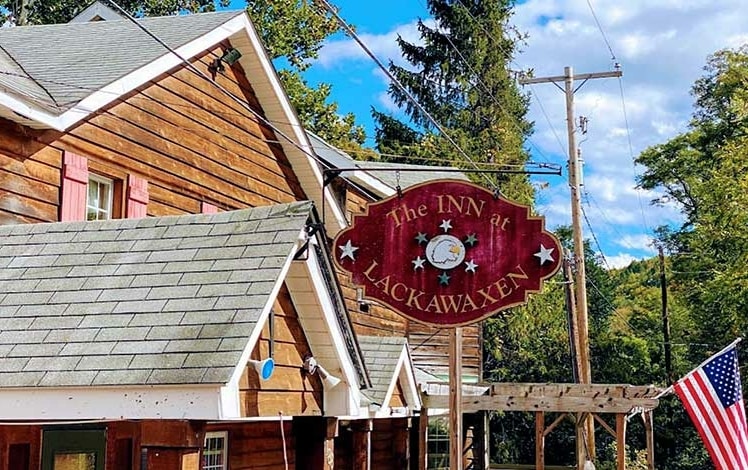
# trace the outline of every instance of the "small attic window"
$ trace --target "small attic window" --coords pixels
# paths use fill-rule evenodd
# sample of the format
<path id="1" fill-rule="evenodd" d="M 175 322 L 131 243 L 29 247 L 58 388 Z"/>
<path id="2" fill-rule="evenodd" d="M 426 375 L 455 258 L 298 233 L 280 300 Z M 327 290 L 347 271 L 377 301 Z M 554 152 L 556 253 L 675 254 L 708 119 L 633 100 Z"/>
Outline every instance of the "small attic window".
<path id="1" fill-rule="evenodd" d="M 98 15 L 95 16 L 89 20 L 90 22 L 105 21 L 105 19 Z"/>

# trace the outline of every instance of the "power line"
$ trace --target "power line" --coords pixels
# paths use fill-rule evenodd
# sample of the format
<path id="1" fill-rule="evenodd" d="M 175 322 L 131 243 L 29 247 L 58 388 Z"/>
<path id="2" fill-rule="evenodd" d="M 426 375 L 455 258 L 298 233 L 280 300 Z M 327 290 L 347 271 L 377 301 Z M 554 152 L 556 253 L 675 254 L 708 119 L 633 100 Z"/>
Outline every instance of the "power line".
<path id="1" fill-rule="evenodd" d="M 608 263 L 598 239 L 593 229 L 589 219 L 587 215 L 583 205 L 582 204 L 581 209 L 582 213 L 585 220 L 588 228 L 597 247 L 601 257 L 608 270 L 612 269 Z"/>
<path id="2" fill-rule="evenodd" d="M 399 81 L 389 69 L 385 67 L 372 51 L 366 45 L 355 32 L 342 18 L 332 6 L 325 0 L 315 0 L 323 6 L 323 8 L 337 20 L 341 27 L 365 52 L 385 74 L 396 87 L 401 90 L 414 105 L 432 124 L 453 147 L 469 162 L 477 169 L 478 169 L 474 161 L 457 143 L 435 119 L 415 98 Z M 490 179 L 487 175 L 483 175 L 489 185 L 498 190 L 496 183 Z"/>
<path id="3" fill-rule="evenodd" d="M 594 20 L 609 51 L 611 55 L 611 59 L 614 63 L 616 60 L 616 56 L 600 23 L 593 7 L 591 0 L 586 0 Z"/>

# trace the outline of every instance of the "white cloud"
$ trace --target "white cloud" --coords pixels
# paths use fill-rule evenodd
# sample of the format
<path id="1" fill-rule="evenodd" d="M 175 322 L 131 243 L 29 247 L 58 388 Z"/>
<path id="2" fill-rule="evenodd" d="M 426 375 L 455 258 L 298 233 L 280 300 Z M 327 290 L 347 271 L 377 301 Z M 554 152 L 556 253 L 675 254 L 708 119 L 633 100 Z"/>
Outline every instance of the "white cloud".
<path id="1" fill-rule="evenodd" d="M 611 269 L 620 269 L 629 266 L 632 262 L 637 261 L 637 258 L 627 253 L 620 253 L 613 256 L 606 256 L 607 266 L 610 266 Z"/>
<path id="2" fill-rule="evenodd" d="M 636 190 L 636 177 L 644 170 L 632 161 L 647 147 L 661 143 L 687 129 L 692 109 L 691 85 L 701 75 L 707 57 L 721 48 L 735 47 L 747 42 L 748 9 L 744 0 L 590 0 L 615 56 L 615 61 L 585 1 L 552 0 L 529 0 L 515 6 L 513 22 L 518 29 L 529 34 L 528 42 L 511 67 L 534 70 L 535 76 L 563 75 L 565 66 L 572 66 L 575 73 L 612 70 L 615 62 L 620 62 L 624 75 L 622 79 L 589 80 L 575 93 L 575 115 L 589 118 L 588 133 L 577 136 L 585 163 L 585 211 L 610 264 L 622 266 L 634 259 L 653 255 L 645 242 L 659 224 L 680 224 L 681 218 L 675 206 L 656 207 L 649 204 L 660 194 Z M 551 83 L 525 87 L 532 95 L 530 117 L 537 125 L 529 145 L 536 160 L 561 164 L 565 176 L 545 178 L 552 186 L 537 193 L 538 212 L 545 215 L 549 227 L 570 224 L 569 188 L 566 178 L 566 121 L 564 95 Z M 392 60 L 403 66 L 395 40 L 398 34 L 412 42 L 419 40 L 415 21 L 395 26 L 384 35 L 361 34 L 361 38 L 383 63 Z M 319 64 L 330 69 L 345 67 L 376 67 L 353 41 L 347 39 L 329 42 L 321 51 Z M 383 95 L 375 95 L 371 98 L 390 111 L 394 104 Z M 386 78 L 378 70 L 374 76 L 386 87 Z"/>

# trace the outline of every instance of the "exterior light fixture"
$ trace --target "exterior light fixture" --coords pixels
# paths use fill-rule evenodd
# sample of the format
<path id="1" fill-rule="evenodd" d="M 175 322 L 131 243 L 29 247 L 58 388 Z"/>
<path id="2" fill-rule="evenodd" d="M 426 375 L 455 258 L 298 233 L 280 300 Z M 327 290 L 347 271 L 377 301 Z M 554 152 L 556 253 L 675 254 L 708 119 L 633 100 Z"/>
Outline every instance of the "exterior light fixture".
<path id="1" fill-rule="evenodd" d="M 316 361 L 313 356 L 307 356 L 304 360 L 302 368 L 306 372 L 311 375 L 317 373 L 322 381 L 328 388 L 332 388 L 338 385 L 342 380 L 334 376 L 327 371 L 320 365 Z"/>

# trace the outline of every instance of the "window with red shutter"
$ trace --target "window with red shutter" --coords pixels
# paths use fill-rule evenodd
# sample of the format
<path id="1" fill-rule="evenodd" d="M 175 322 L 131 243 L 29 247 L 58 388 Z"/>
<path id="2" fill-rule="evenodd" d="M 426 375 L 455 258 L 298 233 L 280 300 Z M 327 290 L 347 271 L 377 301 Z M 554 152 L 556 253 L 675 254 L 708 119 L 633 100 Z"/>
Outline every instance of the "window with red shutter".
<path id="1" fill-rule="evenodd" d="M 211 214 L 216 213 L 218 212 L 218 208 L 216 206 L 206 202 L 202 202 L 201 205 L 201 213 L 206 214 Z"/>
<path id="2" fill-rule="evenodd" d="M 69 152 L 65 151 L 63 155 L 62 180 L 62 191 L 60 209 L 60 221 L 81 221 L 86 219 L 87 187 L 89 175 L 88 170 L 88 163 L 85 157 Z"/>
<path id="3" fill-rule="evenodd" d="M 149 200 L 148 191 L 148 182 L 146 179 L 133 175 L 129 175 L 127 185 L 126 218 L 142 218 L 147 216 L 147 205 Z"/>

